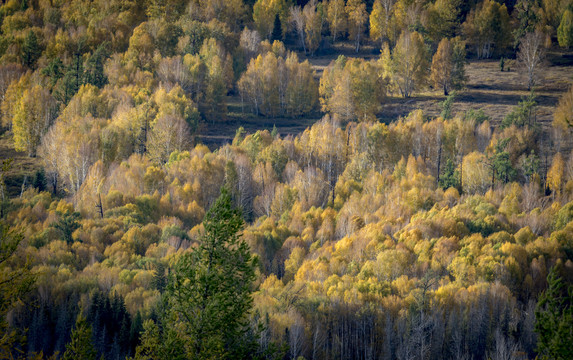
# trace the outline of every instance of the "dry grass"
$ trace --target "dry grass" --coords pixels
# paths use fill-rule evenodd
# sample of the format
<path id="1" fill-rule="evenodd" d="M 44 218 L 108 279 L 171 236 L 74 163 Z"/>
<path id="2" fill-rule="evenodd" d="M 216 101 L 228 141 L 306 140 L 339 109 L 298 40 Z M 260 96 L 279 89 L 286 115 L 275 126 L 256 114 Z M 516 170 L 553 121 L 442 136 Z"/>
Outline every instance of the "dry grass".
<path id="1" fill-rule="evenodd" d="M 459 92 L 453 108 L 454 113 L 481 109 L 490 117 L 494 125 L 498 124 L 519 102 L 523 98 L 528 96 L 525 74 L 516 67 L 515 60 L 506 61 L 505 71 L 501 72 L 499 66 L 499 60 L 472 60 L 466 67 L 468 82 L 465 89 Z M 539 74 L 540 80 L 535 90 L 538 107 L 538 120 L 546 129 L 552 121 L 553 111 L 561 94 L 566 91 L 573 82 L 573 54 L 559 49 L 552 49 L 548 54 L 546 64 Z M 445 97 L 440 91 L 425 90 L 417 93 L 409 99 L 404 99 L 395 94 L 391 94 L 379 115 L 380 120 L 388 122 L 406 115 L 416 109 L 423 109 L 428 116 L 437 116 L 440 112 L 439 102 L 443 101 Z M 371 45 L 362 47 L 360 53 L 355 53 L 350 42 L 338 44 L 329 54 L 312 57 L 306 57 L 299 53 L 301 59 L 308 58 L 319 76 L 326 66 L 340 55 L 365 58 L 369 60 L 378 58 L 378 51 Z"/>
<path id="2" fill-rule="evenodd" d="M 525 97 L 529 95 L 526 85 L 526 80 L 521 71 L 516 68 L 514 60 L 506 61 L 506 71 L 501 73 L 498 60 L 472 60 L 466 67 L 468 82 L 465 89 L 459 92 L 453 106 L 453 114 L 470 110 L 483 110 L 490 118 L 493 125 L 498 125 L 505 116 Z M 274 124 L 282 135 L 295 134 L 301 132 L 321 117 L 319 111 L 301 118 L 272 118 L 258 117 L 251 114 L 247 107 L 243 108 L 239 95 L 227 98 L 229 112 L 226 120 L 214 124 L 209 123 L 204 126 L 199 139 L 213 148 L 231 141 L 238 127 L 242 126 L 250 133 L 263 129 L 272 129 Z M 544 132 L 550 132 L 554 108 L 561 94 L 566 91 L 573 82 L 573 54 L 553 49 L 548 55 L 547 63 L 540 75 L 540 80 L 535 92 L 538 105 L 537 112 L 537 120 L 541 123 Z M 378 116 L 380 121 L 391 122 L 417 109 L 423 109 L 428 117 L 438 116 L 441 111 L 440 104 L 445 98 L 441 92 L 428 89 L 417 93 L 413 97 L 406 99 L 391 93 Z M 378 49 L 371 45 L 363 46 L 357 54 L 351 42 L 343 42 L 317 56 L 308 56 L 299 52 L 300 60 L 308 59 L 319 77 L 327 66 L 340 55 L 369 59 L 378 59 Z"/>
<path id="3" fill-rule="evenodd" d="M 197 139 L 208 146 L 212 149 L 231 142 L 235 135 L 237 129 L 242 126 L 248 133 L 253 133 L 257 131 L 266 129 L 271 131 L 275 125 L 277 129 L 282 136 L 299 134 L 309 127 L 321 118 L 322 114 L 317 111 L 306 115 L 303 117 L 289 118 L 283 117 L 269 118 L 252 114 L 247 104 L 242 105 L 240 96 L 236 95 L 227 97 L 227 103 L 228 111 L 226 119 L 218 121 L 214 123 L 209 122 L 203 124 L 199 132 Z"/>
<path id="4" fill-rule="evenodd" d="M 35 174 L 41 167 L 40 158 L 30 158 L 23 152 L 18 152 L 14 150 L 14 146 L 11 134 L 5 133 L 0 136 L 0 161 L 3 161 L 7 159 L 14 159 L 11 169 L 7 172 L 5 182 L 7 186 L 8 192 L 11 196 L 19 195 L 24 181 L 28 184 L 32 181 Z"/>
<path id="5" fill-rule="evenodd" d="M 482 60 L 478 61 L 472 61 L 465 67 L 468 80 L 465 90 L 459 91 L 453 106 L 453 113 L 469 111 L 469 109 L 482 110 L 488 115 L 494 125 L 499 124 L 503 119 L 521 100 L 529 95 L 524 74 L 510 62 L 509 71 L 500 72 L 499 60 Z M 562 93 L 566 92 L 573 82 L 573 61 L 569 64 L 563 61 L 560 53 L 550 53 L 548 64 L 539 73 L 539 83 L 535 90 L 537 109 L 537 119 L 547 131 L 551 124 L 554 109 Z M 391 96 L 380 117 L 383 121 L 391 121 L 400 116 L 405 116 L 414 109 L 423 109 L 428 116 L 437 116 L 441 110 L 439 104 L 446 97 L 439 91 L 424 91 L 416 94 L 411 99 L 402 99 L 396 96 Z"/>

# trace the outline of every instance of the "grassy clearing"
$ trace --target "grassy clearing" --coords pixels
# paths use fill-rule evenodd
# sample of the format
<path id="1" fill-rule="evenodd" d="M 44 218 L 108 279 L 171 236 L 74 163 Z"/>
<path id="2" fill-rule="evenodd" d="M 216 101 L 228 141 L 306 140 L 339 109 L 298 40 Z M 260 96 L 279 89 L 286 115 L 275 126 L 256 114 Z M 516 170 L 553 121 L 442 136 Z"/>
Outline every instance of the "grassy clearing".
<path id="1" fill-rule="evenodd" d="M 18 152 L 14 150 L 14 145 L 11 134 L 5 133 L 0 136 L 0 162 L 10 158 L 14 160 L 11 169 L 7 172 L 5 181 L 9 195 L 11 196 L 15 196 L 20 194 L 24 180 L 28 185 L 32 182 L 36 172 L 41 168 L 41 162 L 39 158 L 30 158 L 23 152 Z"/>
<path id="2" fill-rule="evenodd" d="M 291 135 L 295 135 L 303 131 L 321 118 L 322 114 L 317 111 L 302 117 L 291 118 L 289 117 L 283 117 L 271 118 L 254 115 L 246 104 L 242 104 L 240 96 L 236 95 L 227 97 L 227 103 L 228 111 L 226 119 L 214 122 L 210 122 L 204 123 L 197 138 L 203 143 L 214 149 L 224 144 L 231 142 L 235 135 L 237 129 L 242 126 L 248 133 L 253 133 L 257 131 L 266 129 L 271 131 L 274 125 L 282 136 Z"/>

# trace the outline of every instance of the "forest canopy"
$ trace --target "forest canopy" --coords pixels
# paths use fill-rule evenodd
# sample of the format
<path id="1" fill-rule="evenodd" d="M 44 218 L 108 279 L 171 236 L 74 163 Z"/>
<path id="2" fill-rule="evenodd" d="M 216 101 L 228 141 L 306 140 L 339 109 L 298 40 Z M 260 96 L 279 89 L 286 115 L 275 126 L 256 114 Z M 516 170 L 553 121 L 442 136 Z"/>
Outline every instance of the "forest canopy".
<path id="1" fill-rule="evenodd" d="M 8 0 L 0 6 L 0 342 L 0 358 L 55 359 L 428 359 L 461 358 L 490 359 L 570 358 L 573 284 L 573 90 L 570 79 L 543 80 L 549 67 L 568 67 L 573 36 L 572 0 L 465 1 L 453 0 L 229 0 L 94 0 Z M 512 81 L 468 84 L 486 68 Z M 510 93 L 492 106 L 498 85 Z M 297 130 L 283 132 L 287 123 Z M 223 135 L 230 127 L 235 137 Z"/>

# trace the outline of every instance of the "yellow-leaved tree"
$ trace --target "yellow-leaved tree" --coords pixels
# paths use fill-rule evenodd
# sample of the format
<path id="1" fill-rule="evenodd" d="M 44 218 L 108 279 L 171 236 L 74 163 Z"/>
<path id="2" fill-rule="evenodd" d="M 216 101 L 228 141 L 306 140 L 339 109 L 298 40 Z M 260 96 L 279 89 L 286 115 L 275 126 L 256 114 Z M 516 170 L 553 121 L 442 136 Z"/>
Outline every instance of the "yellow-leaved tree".
<path id="1" fill-rule="evenodd" d="M 335 42 L 338 35 L 342 35 L 346 32 L 348 21 L 345 9 L 345 0 L 329 0 L 326 4 L 326 15 L 330 30 L 330 32 L 333 38 L 333 42 Z"/>
<path id="2" fill-rule="evenodd" d="M 366 23 L 368 20 L 368 14 L 366 10 L 366 4 L 361 0 L 348 0 L 345 8 L 348 18 L 349 29 L 350 37 L 354 40 L 355 44 L 355 49 L 357 53 L 360 49 L 360 44 L 363 35 L 366 29 Z"/>
<path id="3" fill-rule="evenodd" d="M 564 180 L 564 174 L 565 164 L 562 155 L 558 152 L 554 157 L 550 168 L 547 173 L 547 188 L 551 190 L 554 199 L 560 196 L 562 187 Z"/>
<path id="4" fill-rule="evenodd" d="M 464 34 L 469 44 L 475 46 L 475 50 L 477 54 L 478 58 L 488 58 L 492 56 L 494 52 L 500 52 L 505 50 L 509 44 L 511 39 L 511 25 L 507 7 L 493 0 L 485 0 L 476 7 L 475 9 L 471 10 L 462 26 Z"/>
<path id="5" fill-rule="evenodd" d="M 573 126 L 573 87 L 571 87 L 568 92 L 562 95 L 556 108 L 554 113 L 553 126 L 562 130 L 567 131 Z"/>
<path id="6" fill-rule="evenodd" d="M 288 6 L 286 0 L 258 0 L 253 7 L 253 20 L 257 29 L 262 36 L 266 38 L 270 38 L 277 15 L 280 21 L 282 34 L 284 34 L 289 15 Z"/>
<path id="7" fill-rule="evenodd" d="M 238 86 L 242 98 L 250 104 L 254 113 L 269 116 L 283 115 L 292 116 L 302 115 L 314 109 L 318 101 L 318 91 L 316 82 L 314 78 L 314 72 L 308 61 L 300 62 L 296 53 L 290 52 L 285 59 L 270 51 L 251 60 L 247 69 L 239 81 Z M 274 44 L 281 44 L 279 41 Z"/>
<path id="8" fill-rule="evenodd" d="M 13 132 L 15 149 L 19 151 L 25 151 L 29 156 L 34 157 L 43 136 L 56 118 L 58 108 L 55 100 L 48 90 L 39 85 L 35 85 L 30 90 L 26 89 L 16 104 L 12 121 L 12 128 Z"/>
<path id="9" fill-rule="evenodd" d="M 348 59 L 342 56 L 332 63 L 324 72 L 320 82 L 319 92 L 321 97 L 320 101 L 323 110 L 336 115 L 343 120 L 371 120 L 379 110 L 382 101 L 386 93 L 386 83 L 384 79 L 379 76 L 378 67 L 376 63 L 354 58 Z"/>
<path id="10" fill-rule="evenodd" d="M 411 96 L 413 92 L 423 86 L 426 82 L 428 71 L 428 56 L 422 35 L 417 32 L 412 32 L 405 30 L 401 34 L 396 45 L 391 54 L 391 60 L 388 65 L 389 69 L 384 69 L 389 72 L 394 86 L 403 97 L 407 98 Z"/>
<path id="11" fill-rule="evenodd" d="M 465 63 L 465 43 L 458 38 L 450 39 L 445 38 L 440 41 L 436 54 L 433 56 L 431 68 L 431 80 L 435 88 L 443 90 L 444 95 L 447 96 L 452 89 L 460 89 L 463 85 L 466 79 L 464 67 Z"/>
<path id="12" fill-rule="evenodd" d="M 375 0 L 369 20 L 370 24 L 370 36 L 373 41 L 384 41 L 385 39 L 389 40 L 392 44 L 396 41 L 398 34 L 398 22 L 395 13 L 396 0 Z"/>

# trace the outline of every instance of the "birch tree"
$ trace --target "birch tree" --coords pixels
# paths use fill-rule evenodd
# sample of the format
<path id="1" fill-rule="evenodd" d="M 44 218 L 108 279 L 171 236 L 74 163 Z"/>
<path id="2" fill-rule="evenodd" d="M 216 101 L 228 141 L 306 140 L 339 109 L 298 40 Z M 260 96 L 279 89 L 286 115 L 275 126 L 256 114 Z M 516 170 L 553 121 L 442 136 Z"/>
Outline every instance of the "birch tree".
<path id="1" fill-rule="evenodd" d="M 543 34 L 539 31 L 535 31 L 526 34 L 522 39 L 520 43 L 517 58 L 519 65 L 524 69 L 524 73 L 527 78 L 527 88 L 529 92 L 537 83 L 539 79 L 539 74 L 545 57 L 544 40 Z"/>

